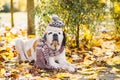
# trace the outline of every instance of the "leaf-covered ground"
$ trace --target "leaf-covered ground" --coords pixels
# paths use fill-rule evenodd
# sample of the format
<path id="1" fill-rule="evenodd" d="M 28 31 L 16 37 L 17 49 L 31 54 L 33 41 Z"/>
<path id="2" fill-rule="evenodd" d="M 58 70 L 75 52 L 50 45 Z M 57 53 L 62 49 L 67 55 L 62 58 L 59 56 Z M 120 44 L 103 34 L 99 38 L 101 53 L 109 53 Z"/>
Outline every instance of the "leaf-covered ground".
<path id="1" fill-rule="evenodd" d="M 11 28 L 8 26 L 4 25 L 4 27 L 1 27 L 0 30 L 0 80 L 120 80 L 120 37 L 115 35 L 111 33 L 101 33 L 98 35 L 95 36 L 97 37 L 93 40 L 91 40 L 91 43 L 93 44 L 87 44 L 81 43 L 80 45 L 80 49 L 66 47 L 66 52 L 67 60 L 76 66 L 78 70 L 74 73 L 71 73 L 67 71 L 51 70 L 42 70 L 33 68 L 32 64 L 28 62 L 25 62 L 19 63 L 16 59 L 18 55 L 15 50 L 14 47 L 14 39 L 18 37 L 20 37 L 25 38 L 26 34 L 26 30 L 24 29 L 15 28 Z M 89 37 L 89 34 L 87 34 L 85 35 Z"/>

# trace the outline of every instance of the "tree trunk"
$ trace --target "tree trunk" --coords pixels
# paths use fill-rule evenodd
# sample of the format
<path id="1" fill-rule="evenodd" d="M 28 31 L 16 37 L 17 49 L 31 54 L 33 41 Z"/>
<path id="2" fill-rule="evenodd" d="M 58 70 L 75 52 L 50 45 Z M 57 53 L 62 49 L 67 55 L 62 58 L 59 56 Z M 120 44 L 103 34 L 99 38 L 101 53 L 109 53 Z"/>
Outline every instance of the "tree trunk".
<path id="1" fill-rule="evenodd" d="M 27 33 L 28 37 L 30 35 L 35 35 L 35 25 L 34 18 L 35 20 L 34 11 L 34 0 L 27 0 L 27 14 L 28 22 Z"/>
<path id="2" fill-rule="evenodd" d="M 14 16 L 13 15 L 14 11 L 13 4 L 13 0 L 11 0 L 11 26 L 14 27 Z"/>
<path id="3" fill-rule="evenodd" d="M 76 37 L 76 46 L 79 50 L 79 24 L 77 27 L 77 31 L 76 34 L 77 32 Z"/>

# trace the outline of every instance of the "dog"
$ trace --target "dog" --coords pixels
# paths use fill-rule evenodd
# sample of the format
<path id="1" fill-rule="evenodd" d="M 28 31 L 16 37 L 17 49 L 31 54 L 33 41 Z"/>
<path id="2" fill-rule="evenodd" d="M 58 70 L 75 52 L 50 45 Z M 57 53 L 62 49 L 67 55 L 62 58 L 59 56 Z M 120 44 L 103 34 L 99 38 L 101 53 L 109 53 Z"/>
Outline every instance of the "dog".
<path id="1" fill-rule="evenodd" d="M 49 49 L 50 47 L 50 50 L 56 52 L 55 56 L 52 52 L 53 55 L 51 57 L 51 53 L 49 57 L 48 55 L 48 59 L 50 66 L 54 67 L 52 68 L 61 69 L 68 70 L 70 72 L 76 72 L 76 67 L 67 61 L 66 58 L 65 51 L 65 49 L 64 45 L 65 47 L 66 37 L 64 31 L 63 32 L 62 28 L 48 26 L 42 39 L 44 39 L 44 43 L 48 46 Z M 15 46 L 16 50 L 20 57 L 20 60 L 24 61 L 26 60 L 30 61 L 34 60 L 36 63 L 38 59 L 37 58 L 41 59 L 44 56 L 38 57 L 37 53 L 38 54 L 40 53 L 38 52 L 39 48 L 42 49 L 39 47 L 37 46 L 40 46 L 41 43 L 39 41 L 41 40 L 37 38 L 37 39 L 24 40 L 20 39 L 16 39 L 15 42 Z M 45 50 L 42 51 L 45 52 Z M 62 48 L 60 47 L 63 46 Z"/>

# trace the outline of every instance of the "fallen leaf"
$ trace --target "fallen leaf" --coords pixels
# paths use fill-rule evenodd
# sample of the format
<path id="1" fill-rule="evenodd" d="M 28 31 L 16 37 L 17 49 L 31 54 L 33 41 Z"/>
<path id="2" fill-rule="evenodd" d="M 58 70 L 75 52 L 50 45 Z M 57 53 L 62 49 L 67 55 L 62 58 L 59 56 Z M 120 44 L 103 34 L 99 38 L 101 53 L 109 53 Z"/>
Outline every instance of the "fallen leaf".
<path id="1" fill-rule="evenodd" d="M 96 80 L 98 77 L 98 73 L 94 73 L 94 74 L 87 76 L 85 76 L 85 79 L 94 80 L 95 79 Z"/>
<path id="2" fill-rule="evenodd" d="M 6 72 L 4 68 L 0 69 L 0 75 L 3 76 L 4 76 L 5 72 Z"/>
<path id="3" fill-rule="evenodd" d="M 118 56 L 114 56 L 116 57 L 106 59 L 106 63 L 109 65 L 113 65 L 120 64 L 120 57 Z"/>
<path id="4" fill-rule="evenodd" d="M 115 73 L 115 74 L 119 72 L 120 72 L 120 69 L 113 67 L 111 71 L 109 72 L 114 73 Z"/>
<path id="5" fill-rule="evenodd" d="M 69 78 L 70 76 L 70 74 L 68 73 L 59 73 L 55 76 L 58 76 L 56 77 L 60 79 L 65 78 Z"/>
<path id="6" fill-rule="evenodd" d="M 11 29 L 11 27 L 7 26 L 5 26 L 5 30 L 7 31 L 10 31 Z"/>

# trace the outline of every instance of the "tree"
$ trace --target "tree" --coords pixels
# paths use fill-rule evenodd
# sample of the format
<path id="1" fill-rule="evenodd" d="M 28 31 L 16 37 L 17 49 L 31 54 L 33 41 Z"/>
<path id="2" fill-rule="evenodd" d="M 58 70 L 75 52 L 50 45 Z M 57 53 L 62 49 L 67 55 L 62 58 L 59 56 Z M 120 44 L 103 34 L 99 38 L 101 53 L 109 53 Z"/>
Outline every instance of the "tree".
<path id="1" fill-rule="evenodd" d="M 73 46 L 79 48 L 80 34 L 79 36 L 80 32 L 80 29 L 82 29 L 82 25 L 86 25 L 86 24 L 90 26 L 89 28 L 94 29 L 95 29 L 95 25 L 94 22 L 101 22 L 103 18 L 99 18 L 104 15 L 105 15 L 104 10 L 106 5 L 104 4 L 106 3 L 102 3 L 98 0 L 39 0 L 41 5 L 39 6 L 40 8 L 36 10 L 39 15 L 41 19 L 47 19 L 46 17 L 47 17 L 52 14 L 56 14 L 62 18 L 65 24 L 65 28 L 67 28 L 67 31 L 66 31 L 68 35 L 66 36 L 71 37 L 70 41 L 67 42 L 74 42 L 75 42 L 75 46 Z M 44 22 L 46 23 L 47 20 Z M 90 31 L 93 32 L 95 31 Z M 72 43 L 68 43 L 70 44 Z"/>
<path id="2" fill-rule="evenodd" d="M 35 20 L 34 13 L 34 0 L 27 0 L 27 11 L 28 15 L 27 13 L 28 21 L 27 33 L 28 37 L 30 35 L 35 35 L 35 27 L 34 18 Z"/>
<path id="3" fill-rule="evenodd" d="M 120 0 L 113 0 L 113 6 L 112 15 L 115 23 L 115 27 L 116 31 L 114 31 L 118 34 L 120 34 Z"/>
<path id="4" fill-rule="evenodd" d="M 13 4 L 13 0 L 11 0 L 11 26 L 14 27 L 14 23 L 13 16 L 14 11 Z"/>

